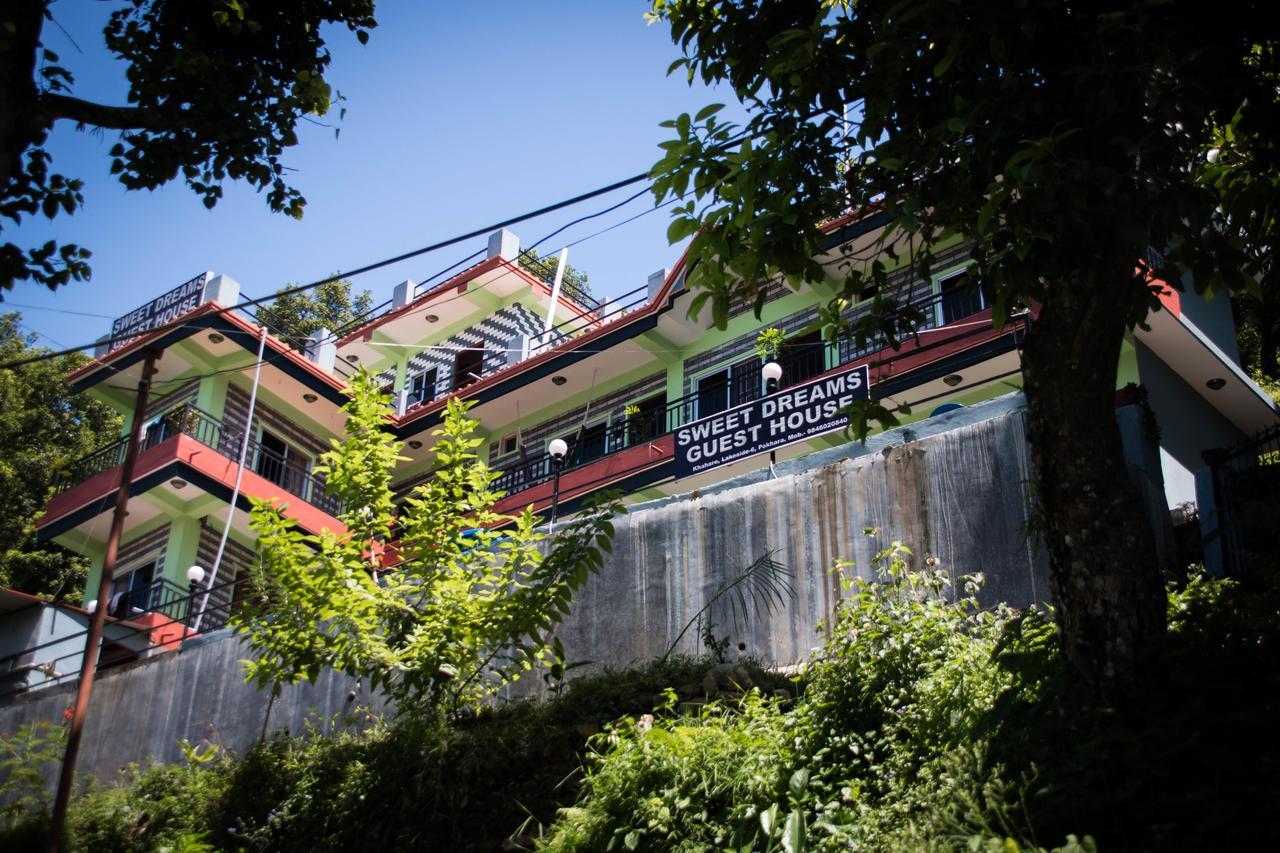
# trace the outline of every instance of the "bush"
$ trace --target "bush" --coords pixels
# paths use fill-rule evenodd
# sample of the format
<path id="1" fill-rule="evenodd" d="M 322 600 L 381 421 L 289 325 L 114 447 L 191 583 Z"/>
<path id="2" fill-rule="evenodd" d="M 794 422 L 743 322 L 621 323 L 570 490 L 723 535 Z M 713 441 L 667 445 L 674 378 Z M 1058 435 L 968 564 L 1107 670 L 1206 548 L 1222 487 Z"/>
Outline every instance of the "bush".
<path id="1" fill-rule="evenodd" d="M 1008 625 L 1016 619 L 1042 621 L 1041 615 L 979 610 L 975 596 L 979 578 L 962 578 L 960 594 L 950 593 L 948 575 L 929 559 L 925 571 L 908 571 L 909 550 L 896 542 L 876 559 L 877 580 L 865 583 L 836 567 L 846 593 L 827 632 L 821 657 L 810 666 L 806 690 L 794 705 L 757 695 L 708 707 L 695 716 L 676 714 L 639 722 L 627 720 L 612 729 L 585 782 L 585 797 L 577 807 L 563 811 L 546 845 L 549 850 L 781 849 L 920 848 L 947 837 L 965 846 L 970 838 L 1026 836 L 1011 807 L 1011 796 L 988 763 L 988 746 L 974 736 L 1012 677 L 991 660 Z"/>
<path id="2" fill-rule="evenodd" d="M 550 822 L 557 809 L 574 802 L 587 738 L 621 715 L 651 712 L 668 686 L 700 682 L 711 663 L 702 659 L 674 658 L 666 662 L 620 672 L 609 670 L 570 682 L 549 702 L 520 701 L 446 722 L 417 716 L 372 724 L 368 729 L 322 736 L 315 732 L 303 737 L 272 736 L 237 760 L 188 749 L 188 766 L 129 768 L 113 787 L 93 786 L 73 801 L 67 832 L 68 849 L 102 851 L 198 850 L 203 843 L 221 849 L 292 851 L 372 849 L 497 849 L 526 823 Z M 37 818 L 19 835 L 23 823 L 0 835 L 0 850 L 37 848 L 46 826 Z"/>

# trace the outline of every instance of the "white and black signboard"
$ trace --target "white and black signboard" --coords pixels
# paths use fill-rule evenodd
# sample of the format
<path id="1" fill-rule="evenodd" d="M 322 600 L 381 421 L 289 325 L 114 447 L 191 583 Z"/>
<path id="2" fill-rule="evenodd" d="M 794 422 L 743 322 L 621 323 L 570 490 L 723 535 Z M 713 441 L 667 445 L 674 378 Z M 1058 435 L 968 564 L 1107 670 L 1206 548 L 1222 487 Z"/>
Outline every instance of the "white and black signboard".
<path id="1" fill-rule="evenodd" d="M 692 422 L 677 429 L 675 433 L 675 477 L 683 478 L 754 455 L 811 438 L 847 426 L 848 416 L 840 412 L 857 400 L 867 399 L 869 390 L 869 368 L 866 364 L 783 390 Z"/>
<path id="2" fill-rule="evenodd" d="M 111 337 L 116 338 L 125 335 L 132 339 L 168 322 L 201 304 L 205 287 L 211 274 L 205 272 L 146 304 L 113 321 Z M 111 345 L 112 350 L 130 341 L 120 340 Z"/>

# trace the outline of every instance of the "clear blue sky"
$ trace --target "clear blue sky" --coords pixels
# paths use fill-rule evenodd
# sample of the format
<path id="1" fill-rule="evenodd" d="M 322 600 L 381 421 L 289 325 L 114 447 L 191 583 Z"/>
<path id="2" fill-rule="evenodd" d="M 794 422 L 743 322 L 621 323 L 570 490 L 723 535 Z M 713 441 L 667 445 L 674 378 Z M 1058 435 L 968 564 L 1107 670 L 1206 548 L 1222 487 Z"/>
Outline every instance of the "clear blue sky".
<path id="1" fill-rule="evenodd" d="M 56 171 L 85 180 L 85 207 L 70 217 L 32 220 L 1 235 L 26 246 L 54 238 L 91 248 L 93 278 L 52 292 L 23 283 L 4 296 L 7 302 L 108 315 L 120 315 L 207 269 L 231 275 L 252 297 L 267 295 L 286 283 L 311 280 L 422 246 L 643 171 L 659 158 L 658 143 L 671 135 L 659 122 L 726 97 L 665 74 L 677 52 L 664 25 L 646 25 L 647 3 L 630 0 L 493 0 L 489 2 L 435 3 L 387 0 L 378 4 L 378 27 L 363 47 L 345 30 L 329 32 L 330 82 L 348 99 L 340 133 L 303 123 L 300 143 L 286 156 L 308 204 L 301 222 L 268 212 L 264 199 L 242 184 L 227 183 L 223 200 L 211 212 L 183 185 L 176 182 L 154 192 L 126 192 L 107 172 L 114 133 L 77 132 L 70 123 L 58 123 L 49 142 Z M 642 285 L 650 272 L 673 265 L 678 250 L 665 242 L 666 209 L 570 249 L 570 262 L 587 272 L 597 297 L 616 295 Z M 101 27 L 113 4 L 63 0 L 52 11 L 83 54 L 51 23 L 45 29 L 45 41 L 76 74 L 75 95 L 111 103 L 124 103 L 123 67 L 102 48 Z M 110 320 L 19 308 L 43 346 L 76 345 L 108 333 Z M 380 302 L 406 277 L 418 282 L 482 246 L 479 239 L 356 279 Z M 626 197 L 634 188 L 512 228 L 528 245 L 565 222 Z M 542 247 L 549 251 L 652 206 L 648 195 L 621 210 L 574 228 Z"/>

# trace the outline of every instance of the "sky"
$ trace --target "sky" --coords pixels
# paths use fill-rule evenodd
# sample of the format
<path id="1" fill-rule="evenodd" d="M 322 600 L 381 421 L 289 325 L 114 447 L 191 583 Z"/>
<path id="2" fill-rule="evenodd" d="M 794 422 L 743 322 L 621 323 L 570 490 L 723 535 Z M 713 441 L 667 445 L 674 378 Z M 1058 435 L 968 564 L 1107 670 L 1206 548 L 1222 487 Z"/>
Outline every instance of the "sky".
<path id="1" fill-rule="evenodd" d="M 125 313 L 204 271 L 228 274 L 251 297 L 266 296 L 288 283 L 307 282 L 436 242 L 645 171 L 661 156 L 658 143 L 672 136 L 659 122 L 727 98 L 665 71 L 679 55 L 664 24 L 647 25 L 644 0 L 500 0 L 454 3 L 383 0 L 377 7 L 378 26 L 365 47 L 344 29 L 332 29 L 325 38 L 334 57 L 327 78 L 346 100 L 339 132 L 303 121 L 298 144 L 285 155 L 294 183 L 308 200 L 302 221 L 270 212 L 264 198 L 247 185 L 227 182 L 223 199 L 211 212 L 179 181 L 152 192 L 127 192 L 108 172 L 115 132 L 79 131 L 69 122 L 58 122 L 48 143 L 55 171 L 84 180 L 85 206 L 70 217 L 33 219 L 0 235 L 25 247 L 53 239 L 91 248 L 92 279 L 52 291 L 24 282 L 3 295 L 0 311 L 19 310 L 42 346 L 70 348 L 109 333 L 111 318 Z M 568 261 L 588 274 L 596 297 L 612 297 L 644 285 L 649 273 L 674 265 L 680 248 L 666 242 L 667 210 L 659 210 L 571 248 Z M 125 104 L 124 66 L 105 51 L 100 30 L 115 3 L 59 0 L 43 40 L 76 75 L 74 95 L 106 103 Z M 382 303 L 406 277 L 419 283 L 485 245 L 477 239 L 358 277 L 354 282 Z M 633 187 L 510 228 L 528 245 L 575 218 L 621 201 L 639 188 Z M 543 255 L 653 207 L 648 194 L 618 210 L 574 227 L 538 249 Z"/>

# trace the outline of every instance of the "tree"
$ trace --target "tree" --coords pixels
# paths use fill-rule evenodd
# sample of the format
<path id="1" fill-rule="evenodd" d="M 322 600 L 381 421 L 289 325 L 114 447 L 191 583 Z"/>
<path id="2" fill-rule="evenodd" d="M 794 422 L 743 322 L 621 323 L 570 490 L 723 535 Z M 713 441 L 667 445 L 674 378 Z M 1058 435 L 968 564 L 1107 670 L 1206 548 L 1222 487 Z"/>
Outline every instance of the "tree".
<path id="1" fill-rule="evenodd" d="M 288 292 L 297 284 L 289 284 L 277 291 L 276 298 L 269 307 L 259 308 L 257 313 L 277 335 L 283 338 L 294 350 L 303 351 L 309 334 L 324 328 L 334 333 L 369 313 L 372 306 L 372 296 L 366 289 L 353 296 L 351 280 L 333 279 L 312 290 L 298 293 Z"/>
<path id="2" fill-rule="evenodd" d="M 576 268 L 568 262 L 562 278 L 562 292 L 586 307 L 594 306 L 596 302 L 591 292 L 587 273 Z M 559 256 L 550 256 L 540 257 L 534 249 L 521 250 L 519 261 L 519 265 L 530 271 L 537 277 L 549 282 L 553 281 L 559 264 Z"/>
<path id="3" fill-rule="evenodd" d="M 112 12 L 104 31 L 105 47 L 128 64 L 128 106 L 95 103 L 71 95 L 73 76 L 40 41 L 54 0 L 10 0 L 0 18 L 0 166 L 0 215 L 16 222 L 24 216 L 70 214 L 83 202 L 81 181 L 51 172 L 50 154 L 42 147 L 53 124 L 61 119 L 95 129 L 121 131 L 120 141 L 111 148 L 111 170 L 128 189 L 153 189 L 180 176 L 210 209 L 220 200 L 224 179 L 243 180 L 266 193 L 270 209 L 300 218 L 306 200 L 284 178 L 283 152 L 297 142 L 296 124 L 305 114 L 325 115 L 334 100 L 323 75 L 331 59 L 321 34 L 323 24 L 345 24 L 363 44 L 374 25 L 373 0 L 299 0 L 285 4 L 227 0 L 129 0 Z M 10 242 L 0 247 L 0 292 L 18 280 L 31 280 L 52 288 L 90 276 L 87 248 L 53 242 L 26 251 Z"/>
<path id="4" fill-rule="evenodd" d="M 431 714 L 449 704 L 481 698 L 552 655 L 554 627 L 568 611 L 571 596 L 603 562 L 601 550 L 610 550 L 613 532 L 609 518 L 622 508 L 615 499 L 607 499 L 546 542 L 531 508 L 516 516 L 499 515 L 491 508 L 502 495 L 489 487 L 496 476 L 473 452 L 483 441 L 472 436 L 475 424 L 466 417 L 467 404 L 450 398 L 434 452 L 436 469 L 431 479 L 411 492 L 398 510 L 393 506 L 392 475 L 402 445 L 385 430 L 389 398 L 363 370 L 348 389 L 346 440 L 324 455 L 317 471 L 340 501 L 346 534 L 305 535 L 273 505 L 258 501 L 251 514 L 262 562 L 252 577 L 259 594 L 254 605 L 232 622 L 236 631 L 247 637 L 257 656 L 248 664 L 250 677 L 263 686 L 312 680 L 327 666 L 362 680 L 399 701 L 400 709 Z"/>
<path id="5" fill-rule="evenodd" d="M 113 410 L 82 395 L 72 395 L 63 377 L 89 359 L 77 353 L 0 372 L 0 586 L 59 598 L 74 599 L 81 593 L 88 566 L 84 559 L 56 545 L 37 545 L 33 525 L 43 511 L 52 486 L 72 462 L 119 436 L 120 418 Z M 10 361 L 43 351 L 33 347 L 35 338 L 21 333 L 19 313 L 0 314 L 0 360 Z"/>
<path id="6" fill-rule="evenodd" d="M 1264 140 L 1276 117 L 1276 29 L 1261 3 L 1244 3 L 1230 11 L 1195 2 L 1081 4 L 1028 0 L 1016 5 L 927 0 L 904 4 L 888 0 L 712 3 L 699 0 L 654 0 L 654 16 L 668 22 L 684 56 L 672 65 L 708 82 L 725 82 L 752 112 L 744 129 L 716 120 L 716 106 L 671 121 L 676 134 L 653 171 L 655 196 L 689 198 L 673 210 L 672 240 L 693 234 L 688 277 L 694 311 L 708 304 L 721 324 L 736 293 L 764 301 L 763 283 L 779 271 L 794 283 L 837 279 L 842 294 L 821 312 L 828 337 L 847 335 L 861 344 L 884 335 L 892 345 L 919 321 L 880 287 L 870 316 L 851 325 L 843 314 L 858 292 L 886 281 L 887 262 L 903 258 L 928 277 L 937 244 L 962 239 L 969 248 L 969 287 L 983 289 L 998 324 L 1023 305 L 1037 308 L 1023 351 L 1023 374 L 1042 531 L 1050 558 L 1055 606 L 1066 662 L 1080 684 L 1096 699 L 1123 704 L 1135 695 L 1143 660 L 1163 636 L 1165 600 L 1150 526 L 1125 469 L 1114 412 L 1114 386 L 1123 336 L 1157 306 L 1152 275 L 1179 286 L 1186 271 L 1201 291 L 1259 289 L 1258 209 L 1250 200 L 1274 169 L 1274 147 L 1250 149 L 1240 141 Z M 818 264 L 822 222 L 848 211 L 884 211 L 889 223 L 869 256 L 849 255 L 835 271 Z M 1252 153 L 1257 172 L 1238 171 L 1215 183 L 1213 147 L 1221 163 Z M 862 420 L 891 414 L 873 404 L 854 413 Z"/>

